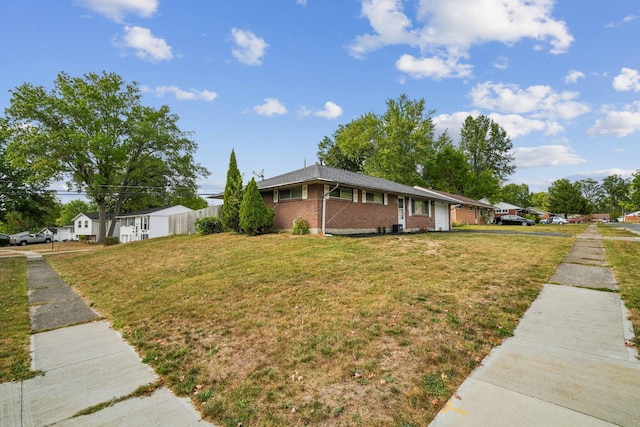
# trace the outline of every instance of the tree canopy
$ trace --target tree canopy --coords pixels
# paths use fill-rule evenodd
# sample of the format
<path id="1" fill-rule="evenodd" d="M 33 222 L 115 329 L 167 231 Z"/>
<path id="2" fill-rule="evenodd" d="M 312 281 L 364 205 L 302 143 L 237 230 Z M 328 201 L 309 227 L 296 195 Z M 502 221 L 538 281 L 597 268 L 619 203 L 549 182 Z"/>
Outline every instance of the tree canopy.
<path id="1" fill-rule="evenodd" d="M 58 206 L 52 190 L 47 189 L 48 182 L 37 176 L 30 167 L 20 167 L 12 165 L 7 157 L 5 148 L 9 135 L 7 124 L 0 126 L 0 227 L 9 233 L 40 228 L 47 224 L 51 211 Z"/>
<path id="2" fill-rule="evenodd" d="M 10 134 L 7 152 L 13 166 L 31 168 L 42 181 L 65 179 L 70 190 L 85 191 L 87 198 L 97 204 L 100 218 L 100 234 L 97 241 L 103 241 L 106 233 L 106 208 L 108 204 L 113 216 L 118 215 L 125 203 L 162 193 L 174 195 L 189 192 L 195 194 L 196 180 L 210 173 L 195 161 L 193 156 L 198 146 L 187 133 L 178 128 L 178 115 L 172 114 L 166 105 L 156 108 L 143 106 L 137 83 L 126 84 L 116 73 L 89 73 L 81 77 L 72 77 L 63 72 L 58 75 L 51 90 L 26 83 L 11 91 L 10 106 L 5 110 L 7 130 Z M 108 235 L 113 233 L 113 223 Z"/>
<path id="3" fill-rule="evenodd" d="M 397 99 L 388 99 L 386 103 L 387 109 L 384 114 L 367 113 L 345 125 L 340 125 L 330 138 L 325 136 L 319 144 L 318 158 L 323 163 L 330 166 L 384 178 L 407 185 L 421 185 L 476 198 L 492 198 L 499 193 L 501 182 L 515 170 L 511 140 L 500 126 L 485 116 L 467 118 L 462 129 L 460 146 L 456 147 L 446 131 L 436 138 L 432 116 L 436 110 L 427 110 L 424 99 L 412 100 L 403 94 Z"/>
<path id="4" fill-rule="evenodd" d="M 334 133 L 332 138 L 325 137 L 319 145 L 318 158 L 326 165 L 384 178 L 407 185 L 424 185 L 424 180 L 421 174 L 428 160 L 432 158 L 434 153 L 434 125 L 431 118 L 433 111 L 427 111 L 424 99 L 412 101 L 404 94 L 395 100 L 391 99 L 386 100 L 387 109 L 384 114 L 367 113 L 346 125 L 341 125 Z"/>
<path id="5" fill-rule="evenodd" d="M 562 213 L 566 217 L 570 214 L 587 214 L 591 213 L 589 203 L 583 196 L 578 185 L 566 179 L 560 179 L 553 182 L 549 189 L 549 209 L 555 213 Z"/>

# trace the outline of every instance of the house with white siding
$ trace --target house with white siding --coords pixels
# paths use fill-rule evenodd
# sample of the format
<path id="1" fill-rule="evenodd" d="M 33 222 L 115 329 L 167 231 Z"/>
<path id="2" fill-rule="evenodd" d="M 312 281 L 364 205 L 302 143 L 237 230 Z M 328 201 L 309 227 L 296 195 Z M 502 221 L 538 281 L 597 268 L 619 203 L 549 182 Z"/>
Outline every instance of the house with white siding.
<path id="1" fill-rule="evenodd" d="M 96 241 L 99 234 L 100 226 L 98 213 L 81 213 L 72 219 L 73 231 L 70 236 L 69 240 L 79 240 Z M 116 223 L 114 231 L 114 236 L 118 236 L 119 232 L 119 220 L 116 220 Z M 112 222 L 110 218 L 107 218 L 106 223 L 107 233 Z"/>
<path id="2" fill-rule="evenodd" d="M 181 205 L 176 205 L 169 207 L 164 207 L 152 208 L 117 216 L 118 221 L 120 221 L 119 240 L 122 243 L 136 241 L 165 236 L 169 236 L 169 222 L 172 215 L 180 214 L 194 211 L 191 209 Z"/>

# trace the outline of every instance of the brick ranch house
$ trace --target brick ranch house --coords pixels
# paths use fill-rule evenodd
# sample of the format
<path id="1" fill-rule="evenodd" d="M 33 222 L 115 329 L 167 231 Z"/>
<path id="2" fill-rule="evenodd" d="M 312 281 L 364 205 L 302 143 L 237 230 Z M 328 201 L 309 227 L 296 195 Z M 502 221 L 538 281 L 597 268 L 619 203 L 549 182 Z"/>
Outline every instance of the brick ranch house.
<path id="1" fill-rule="evenodd" d="M 458 203 L 451 206 L 451 221 L 454 223 L 469 225 L 485 225 L 492 222 L 494 217 L 494 207 L 490 204 L 463 196 L 436 190 L 430 190 L 437 193 L 454 199 L 458 201 Z"/>
<path id="2" fill-rule="evenodd" d="M 449 205 L 458 203 L 456 200 L 425 189 L 419 189 L 383 179 L 316 164 L 311 166 L 257 182 L 258 187 L 266 205 L 274 208 L 275 214 L 273 231 L 292 231 L 294 220 L 299 218 L 308 221 L 310 230 L 313 234 L 352 234 L 386 232 L 413 232 L 421 230 L 436 231 L 449 231 L 451 225 L 449 213 Z"/>

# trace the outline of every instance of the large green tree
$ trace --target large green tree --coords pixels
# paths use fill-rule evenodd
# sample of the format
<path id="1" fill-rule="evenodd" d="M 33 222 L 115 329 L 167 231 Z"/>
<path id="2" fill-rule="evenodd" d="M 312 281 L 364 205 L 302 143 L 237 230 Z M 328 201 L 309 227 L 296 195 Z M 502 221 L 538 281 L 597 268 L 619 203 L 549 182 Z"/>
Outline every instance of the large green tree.
<path id="1" fill-rule="evenodd" d="M 11 141 L 7 148 L 12 164 L 31 168 L 46 179 L 65 179 L 70 189 L 86 192 L 87 198 L 98 205 L 100 224 L 99 242 L 103 241 L 106 233 L 106 209 L 110 203 L 112 216 L 117 216 L 125 203 L 149 190 L 186 188 L 195 189 L 197 179 L 210 173 L 193 159 L 197 146 L 189 134 L 178 127 L 178 116 L 171 113 L 167 105 L 156 108 L 142 106 L 138 83 L 127 84 L 115 73 L 88 73 L 81 77 L 72 77 L 63 72 L 58 75 L 51 90 L 26 83 L 12 91 L 10 105 L 5 111 Z M 107 234 L 112 235 L 114 223 Z"/>
<path id="2" fill-rule="evenodd" d="M 605 177 L 602 181 L 602 188 L 606 196 L 607 211 L 615 216 L 617 216 L 622 213 L 621 208 L 624 202 L 628 201 L 629 191 L 629 182 L 620 175 L 615 174 Z"/>
<path id="3" fill-rule="evenodd" d="M 37 228 L 53 224 L 48 223 L 51 211 L 57 208 L 57 204 L 53 191 L 47 188 L 49 182 L 39 177 L 29 166 L 14 166 L 8 159 L 5 147 L 10 139 L 9 127 L 3 119 L 0 123 L 0 225 L 5 223 L 4 229 L 8 232 L 13 232 L 29 230 L 33 231 Z"/>
<path id="4" fill-rule="evenodd" d="M 633 175 L 631 180 L 629 184 L 630 198 L 631 210 L 640 210 L 640 169 L 633 174 Z"/>
<path id="5" fill-rule="evenodd" d="M 387 109 L 384 114 L 367 113 L 344 126 L 340 126 L 331 139 L 326 136 L 319 145 L 318 157 L 323 164 L 383 178 L 408 185 L 425 185 L 422 172 L 427 166 L 428 161 L 434 157 L 434 125 L 431 116 L 434 112 L 426 110 L 425 99 L 411 100 L 404 94 L 397 99 L 388 99 L 386 103 Z"/>
<path id="6" fill-rule="evenodd" d="M 599 182 L 591 178 L 586 178 L 576 182 L 582 194 L 589 202 L 593 210 L 598 210 L 602 206 L 605 199 L 605 194 L 604 190 Z"/>
<path id="7" fill-rule="evenodd" d="M 508 203 L 525 208 L 532 206 L 531 194 L 529 188 L 527 184 L 519 184 L 521 185 L 510 183 L 512 184 L 507 184 L 502 187 L 500 193 L 500 199 L 505 202 Z"/>
<path id="8" fill-rule="evenodd" d="M 471 190 L 469 187 L 471 175 L 471 169 L 463 153 L 451 144 L 444 144 L 442 148 L 438 149 L 432 162 L 423 170 L 423 177 L 428 187 L 439 190 L 461 195 L 467 195 Z"/>
<path id="9" fill-rule="evenodd" d="M 531 206 L 547 211 L 549 211 L 549 194 L 546 192 L 531 193 Z"/>
<path id="10" fill-rule="evenodd" d="M 576 183 L 572 183 L 566 179 L 560 179 L 553 182 L 548 191 L 549 197 L 549 208 L 551 212 L 558 213 L 562 213 L 566 217 L 570 214 L 590 214 L 590 205 L 586 198 L 583 197 L 579 187 Z"/>
<path id="11" fill-rule="evenodd" d="M 242 176 L 238 168 L 234 149 L 231 151 L 224 194 L 224 200 L 220 214 L 220 219 L 224 228 L 229 231 L 240 232 L 240 208 L 243 198 Z"/>
<path id="12" fill-rule="evenodd" d="M 482 194 L 468 195 L 472 197 L 483 197 L 491 198 L 496 196 L 499 192 L 501 183 L 505 180 L 515 171 L 514 156 L 512 151 L 513 147 L 511 140 L 504 129 L 491 119 L 482 114 L 475 118 L 470 115 L 466 118 L 461 129 L 459 149 L 464 153 L 471 167 L 473 183 L 471 183 L 471 187 L 476 189 L 476 192 L 486 192 Z"/>

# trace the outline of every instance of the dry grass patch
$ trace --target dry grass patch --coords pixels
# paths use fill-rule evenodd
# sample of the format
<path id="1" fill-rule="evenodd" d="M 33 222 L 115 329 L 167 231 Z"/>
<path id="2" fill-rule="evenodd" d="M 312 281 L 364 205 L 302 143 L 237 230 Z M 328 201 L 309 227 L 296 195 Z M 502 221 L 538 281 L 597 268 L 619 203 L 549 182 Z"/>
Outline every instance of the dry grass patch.
<path id="1" fill-rule="evenodd" d="M 635 340 L 636 346 L 640 346 L 640 270 L 638 267 L 638 259 L 640 259 L 640 243 L 629 241 L 620 241 L 604 240 L 604 245 L 606 250 L 607 262 L 612 266 L 619 285 L 621 297 L 624 301 L 630 313 L 630 319 L 634 326 L 636 339 Z"/>
<path id="2" fill-rule="evenodd" d="M 30 357 L 29 350 L 30 342 L 29 335 L 30 331 L 29 314 L 26 285 L 26 260 L 22 258 L 8 258 L 0 260 L 0 319 L 0 382 L 21 380 L 32 377 L 34 373 L 30 371 Z"/>
<path id="3" fill-rule="evenodd" d="M 598 224 L 598 231 L 602 236 L 609 237 L 639 237 L 638 234 L 632 232 L 622 227 L 612 225 L 608 225 Z"/>
<path id="4" fill-rule="evenodd" d="M 427 234 L 357 238 L 274 235 L 249 237 L 226 234 L 210 236 L 178 236 L 109 247 L 94 253 L 71 253 L 48 258 L 55 269 L 117 327 L 176 392 L 191 396 L 206 418 L 220 425 L 406 425 L 426 425 L 475 366 L 514 329 L 519 319 L 571 246 L 573 239 L 536 236 L 431 233 Z"/>

